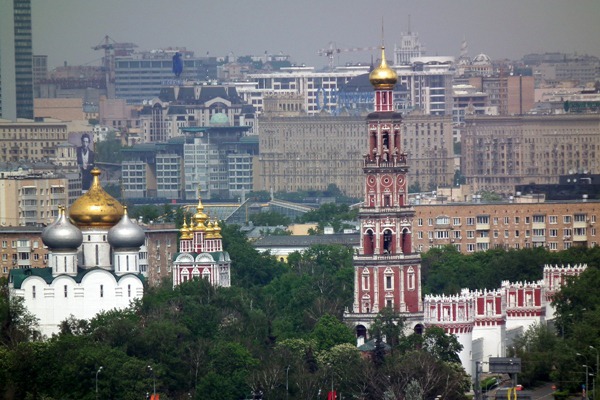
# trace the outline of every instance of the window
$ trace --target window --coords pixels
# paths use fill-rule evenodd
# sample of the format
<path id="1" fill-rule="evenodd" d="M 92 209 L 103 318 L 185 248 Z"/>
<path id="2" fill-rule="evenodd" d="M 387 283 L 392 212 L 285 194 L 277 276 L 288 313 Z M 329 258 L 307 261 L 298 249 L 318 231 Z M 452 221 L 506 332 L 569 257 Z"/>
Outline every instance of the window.
<path id="1" fill-rule="evenodd" d="M 436 239 L 448 239 L 449 237 L 449 232 L 444 230 L 445 231 L 437 231 L 435 232 L 436 236 Z"/>
<path id="2" fill-rule="evenodd" d="M 103 285 L 100 285 L 100 297 L 102 298 L 104 294 Z"/>
<path id="3" fill-rule="evenodd" d="M 438 216 L 436 219 L 436 225 L 449 225 L 450 221 L 450 218 L 447 216 Z"/>
<path id="4" fill-rule="evenodd" d="M 574 222 L 586 222 L 587 216 L 586 218 L 586 214 L 575 214 L 574 217 Z"/>
<path id="5" fill-rule="evenodd" d="M 68 286 L 66 285 L 64 285 L 64 297 L 67 298 L 68 296 Z"/>
<path id="6" fill-rule="evenodd" d="M 393 289 L 393 280 L 391 275 L 386 275 L 385 278 L 385 288 L 386 290 L 390 290 Z"/>
<path id="7" fill-rule="evenodd" d="M 422 218 L 418 218 L 418 226 L 423 226 L 423 220 Z"/>
<path id="8" fill-rule="evenodd" d="M 572 222 L 572 217 L 570 215 L 566 215 L 564 216 L 563 217 L 563 223 L 568 224 Z"/>
<path id="9" fill-rule="evenodd" d="M 471 226 L 475 224 L 475 218 L 471 217 L 467 217 L 466 220 L 466 225 Z"/>
<path id="10" fill-rule="evenodd" d="M 2 242 L 2 248 L 7 248 L 7 242 L 8 241 L 4 240 Z"/>
<path id="11" fill-rule="evenodd" d="M 558 250 L 558 243 L 556 242 L 548 242 L 549 250 Z"/>
<path id="12" fill-rule="evenodd" d="M 461 231 L 457 231 L 455 230 L 452 235 L 454 239 L 461 239 Z"/>
<path id="13" fill-rule="evenodd" d="M 461 218 L 457 217 L 454 217 L 453 220 L 453 225 L 456 226 L 462 225 L 461 224 Z"/>
<path id="14" fill-rule="evenodd" d="M 554 215 L 550 215 L 552 216 L 549 216 L 549 223 L 552 224 L 557 224 L 558 222 L 558 216 Z"/>
<path id="15" fill-rule="evenodd" d="M 534 215 L 533 218 L 533 222 L 536 223 L 545 223 L 545 215 Z"/>
<path id="16" fill-rule="evenodd" d="M 499 232 L 498 230 L 494 230 L 493 232 L 493 236 L 494 238 L 498 238 L 499 236 Z"/>
<path id="17" fill-rule="evenodd" d="M 474 252 L 475 250 L 475 244 L 471 243 L 468 243 L 467 246 L 467 252 Z"/>
<path id="18" fill-rule="evenodd" d="M 525 218 L 525 224 L 530 224 L 530 218 L 531 217 L 527 216 Z"/>
<path id="19" fill-rule="evenodd" d="M 507 225 L 511 222 L 509 222 L 509 217 L 504 217 L 504 224 Z"/>
<path id="20" fill-rule="evenodd" d="M 433 226 L 433 218 L 428 218 L 428 226 Z"/>
<path id="21" fill-rule="evenodd" d="M 32 287 L 32 298 L 35 299 L 36 297 L 36 287 L 34 284 Z"/>
<path id="22" fill-rule="evenodd" d="M 574 235 L 579 236 L 585 236 L 586 234 L 586 228 L 574 228 Z"/>
<path id="23" fill-rule="evenodd" d="M 549 229 L 549 237 L 557 237 L 558 235 L 558 230 L 556 229 Z"/>
<path id="24" fill-rule="evenodd" d="M 514 220 L 515 220 L 515 224 L 519 224 L 520 222 L 520 217 L 515 217 Z"/>
<path id="25" fill-rule="evenodd" d="M 477 216 L 477 224 L 489 224 L 489 216 Z"/>
<path id="26" fill-rule="evenodd" d="M 520 236 L 520 232 L 519 230 L 515 230 L 515 238 L 521 237 Z"/>
<path id="27" fill-rule="evenodd" d="M 470 239 L 474 238 L 475 232 L 476 231 L 466 231 L 466 235 L 468 239 Z"/>
<path id="28" fill-rule="evenodd" d="M 572 234 L 572 229 L 568 228 L 564 228 L 566 229 L 563 229 L 563 236 L 566 238 L 570 238 Z"/>
<path id="29" fill-rule="evenodd" d="M 504 238 L 509 238 L 509 230 L 504 230 Z"/>
<path id="30" fill-rule="evenodd" d="M 418 239 L 423 239 L 423 233 L 422 231 L 418 231 L 417 234 Z"/>
<path id="31" fill-rule="evenodd" d="M 494 225 L 498 225 L 498 217 L 494 217 L 493 219 L 493 223 Z"/>

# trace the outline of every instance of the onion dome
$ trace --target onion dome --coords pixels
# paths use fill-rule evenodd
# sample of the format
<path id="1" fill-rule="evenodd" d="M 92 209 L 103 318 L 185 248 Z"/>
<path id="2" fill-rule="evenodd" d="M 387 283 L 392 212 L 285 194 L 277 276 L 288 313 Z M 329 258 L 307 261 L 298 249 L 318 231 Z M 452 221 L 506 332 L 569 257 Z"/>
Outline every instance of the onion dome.
<path id="1" fill-rule="evenodd" d="M 214 239 L 214 229 L 212 221 L 209 221 L 206 228 L 206 233 L 205 238 L 208 239 Z"/>
<path id="2" fill-rule="evenodd" d="M 145 233 L 143 229 L 129 218 L 127 211 L 127 207 L 124 207 L 124 212 L 120 221 L 108 231 L 107 239 L 110 245 L 116 248 L 139 248 L 145 243 Z"/>
<path id="3" fill-rule="evenodd" d="M 392 90 L 397 82 L 398 78 L 397 73 L 387 65 L 387 60 L 386 62 L 384 47 L 382 46 L 381 58 L 381 62 L 379 66 L 372 71 L 369 75 L 369 79 L 371 83 L 375 89 Z"/>
<path id="4" fill-rule="evenodd" d="M 82 244 L 83 238 L 81 231 L 69 221 L 65 213 L 65 210 L 63 206 L 59 206 L 59 212 L 56 221 L 44 229 L 41 236 L 43 243 L 52 250 L 63 249 L 77 249 Z"/>
<path id="5" fill-rule="evenodd" d="M 180 238 L 183 239 L 188 239 L 188 237 L 190 234 L 190 230 L 187 225 L 187 222 L 184 215 L 183 222 L 183 224 L 181 229 L 180 230 Z"/>
<path id="6" fill-rule="evenodd" d="M 206 228 L 205 223 L 209 217 L 203 212 L 204 208 L 204 207 L 202 203 L 200 195 L 199 195 L 197 208 L 197 212 L 194 214 L 193 219 L 193 224 L 191 221 L 190 225 L 195 225 L 191 229 L 194 231 L 198 231 L 203 232 Z"/>
<path id="7" fill-rule="evenodd" d="M 221 230 L 222 230 L 220 226 L 219 225 L 217 220 L 215 220 L 213 228 L 214 228 L 214 238 L 219 239 L 223 238 L 222 237 L 221 234 Z"/>
<path id="8" fill-rule="evenodd" d="M 91 172 L 93 179 L 90 189 L 76 200 L 71 207 L 70 212 L 70 216 L 77 226 L 82 227 L 112 227 L 120 220 L 123 215 L 123 206 L 114 198 L 104 191 L 100 184 L 99 178 L 100 172 L 99 168 L 94 168 Z"/>

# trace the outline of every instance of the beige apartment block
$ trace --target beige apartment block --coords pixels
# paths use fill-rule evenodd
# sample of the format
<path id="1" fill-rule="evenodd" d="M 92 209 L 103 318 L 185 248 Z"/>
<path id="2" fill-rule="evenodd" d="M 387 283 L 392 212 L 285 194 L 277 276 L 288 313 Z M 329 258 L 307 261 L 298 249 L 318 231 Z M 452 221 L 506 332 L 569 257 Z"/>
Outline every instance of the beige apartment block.
<path id="1" fill-rule="evenodd" d="M 347 195 L 360 198 L 364 190 L 363 167 L 365 149 L 368 148 L 364 116 L 333 116 L 325 113 L 315 116 L 302 116 L 299 109 L 296 117 L 273 116 L 282 113 L 289 116 L 290 112 L 286 107 L 279 112 L 267 113 L 259 119 L 260 154 L 254 180 L 256 190 L 278 191 L 325 190 L 330 184 L 334 184 Z M 440 186 L 451 186 L 454 174 L 454 168 L 452 136 L 452 121 L 450 116 L 434 116 L 414 113 L 403 117 L 402 136 L 403 148 L 407 151 L 411 177 L 409 184 L 417 182 L 423 190 L 430 190 Z M 295 103 L 289 103 L 290 107 L 294 107 Z"/>
<path id="2" fill-rule="evenodd" d="M 513 194 L 515 185 L 532 183 L 541 184 L 557 184 L 559 176 L 579 171 L 583 172 L 598 173 L 600 166 L 600 114 L 561 114 L 556 115 L 496 116 L 468 116 L 464 119 L 466 125 L 462 141 L 462 162 L 466 183 L 472 185 L 474 191 L 490 191 L 506 194 Z"/>
<path id="3" fill-rule="evenodd" d="M 58 205 L 68 205 L 69 198 L 68 194 L 69 180 L 61 175 L 50 173 L 40 174 L 18 173 L 0 172 L 0 226 L 28 226 L 46 224 L 53 222 L 58 214 Z"/>
<path id="4" fill-rule="evenodd" d="M 68 140 L 68 128 L 66 123 L 57 121 L 37 122 L 30 120 L 21 120 L 14 122 L 4 120 L 0 120 L 0 162 L 19 162 L 23 161 L 36 162 L 47 160 L 55 156 L 55 150 L 56 146 Z"/>
<path id="5" fill-rule="evenodd" d="M 598 219 L 600 215 L 600 202 L 575 202 L 507 203 L 482 204 L 478 203 L 458 203 L 431 205 L 415 205 L 416 216 L 413 225 L 413 244 L 418 252 L 424 252 L 437 247 L 452 245 L 463 253 L 471 253 L 495 248 L 518 249 L 537 247 L 544 247 L 551 251 L 562 251 L 574 246 L 589 247 L 596 247 L 600 239 L 597 229 Z"/>
<path id="6" fill-rule="evenodd" d="M 83 100 L 80 98 L 36 98 L 34 101 L 34 117 L 39 118 L 51 118 L 66 121 L 85 120 L 86 116 L 83 110 Z"/>

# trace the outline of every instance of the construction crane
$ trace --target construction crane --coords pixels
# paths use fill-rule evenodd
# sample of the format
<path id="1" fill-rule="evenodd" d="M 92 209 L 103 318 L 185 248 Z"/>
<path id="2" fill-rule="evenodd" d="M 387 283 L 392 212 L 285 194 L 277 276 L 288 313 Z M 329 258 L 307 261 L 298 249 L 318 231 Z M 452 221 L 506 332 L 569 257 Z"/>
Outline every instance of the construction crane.
<path id="1" fill-rule="evenodd" d="M 128 55 L 132 53 L 133 49 L 137 47 L 137 45 L 130 43 L 119 43 L 107 35 L 103 39 L 98 45 L 92 47 L 93 50 L 104 50 L 104 56 L 102 62 L 106 80 L 107 98 L 114 98 L 114 91 L 115 69 L 114 67 L 115 55 Z"/>
<path id="2" fill-rule="evenodd" d="M 321 56 L 327 56 L 329 59 L 329 68 L 332 69 L 334 68 L 334 58 L 336 54 L 344 53 L 349 52 L 353 52 L 370 51 L 379 49 L 379 47 L 362 47 L 344 48 L 340 48 L 336 47 L 335 43 L 330 42 L 328 47 L 323 49 L 318 50 L 317 54 Z"/>

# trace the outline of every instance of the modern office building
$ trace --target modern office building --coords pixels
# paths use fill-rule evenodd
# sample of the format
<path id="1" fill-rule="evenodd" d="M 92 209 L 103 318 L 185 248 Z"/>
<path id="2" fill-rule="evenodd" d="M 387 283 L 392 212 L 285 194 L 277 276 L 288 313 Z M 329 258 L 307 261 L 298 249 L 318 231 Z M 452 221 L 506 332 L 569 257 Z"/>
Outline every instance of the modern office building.
<path id="1" fill-rule="evenodd" d="M 215 57 L 196 57 L 193 52 L 182 49 L 163 49 L 151 51 L 133 53 L 126 56 L 115 56 L 115 92 L 116 98 L 124 99 L 130 104 L 141 104 L 159 96 L 161 90 L 166 86 L 181 85 L 184 81 L 199 82 L 209 82 L 217 79 L 217 62 Z M 180 55 L 182 70 L 178 75 L 173 72 L 173 56 Z"/>
<path id="2" fill-rule="evenodd" d="M 190 200 L 197 199 L 199 186 L 203 198 L 208 200 L 236 198 L 253 190 L 252 179 L 253 164 L 258 152 L 258 140 L 256 136 L 248 135 L 249 126 L 229 126 L 226 114 L 214 114 L 208 127 L 194 127 L 180 128 L 183 135 L 158 143 L 144 143 L 123 149 L 122 180 L 125 199 L 146 198 L 176 200 Z"/>
<path id="3" fill-rule="evenodd" d="M 466 183 L 471 185 L 474 191 L 490 191 L 507 194 L 515 194 L 514 186 L 533 183 L 540 184 L 551 184 L 558 183 L 559 176 L 585 170 L 595 174 L 599 167 L 598 159 L 600 148 L 600 114 L 581 114 L 529 115 L 519 116 L 466 116 L 462 143 L 462 171 L 466 179 Z"/>
<path id="4" fill-rule="evenodd" d="M 527 113 L 535 106 L 535 84 L 533 76 L 504 76 L 496 75 L 494 76 L 478 76 L 469 78 L 468 83 L 479 91 L 487 93 L 490 106 L 497 108 L 499 115 L 522 115 Z"/>
<path id="5" fill-rule="evenodd" d="M 33 64 L 32 41 L 31 0 L 0 0 L 0 119 L 15 120 L 19 118 L 33 119 Z"/>

